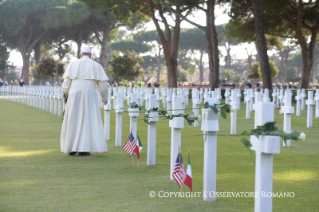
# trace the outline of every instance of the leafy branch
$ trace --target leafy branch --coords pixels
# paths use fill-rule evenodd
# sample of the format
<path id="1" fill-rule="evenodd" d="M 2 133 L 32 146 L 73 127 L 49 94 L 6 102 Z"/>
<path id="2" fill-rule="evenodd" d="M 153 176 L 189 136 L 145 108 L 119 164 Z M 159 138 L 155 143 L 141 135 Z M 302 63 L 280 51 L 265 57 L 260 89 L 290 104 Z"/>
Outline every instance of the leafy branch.
<path id="1" fill-rule="evenodd" d="M 149 118 L 153 118 L 155 117 L 150 117 L 150 113 L 155 112 L 159 113 L 157 117 L 161 117 L 166 120 L 171 120 L 175 117 L 183 117 L 188 123 L 190 126 L 193 122 L 194 124 L 194 121 L 199 119 L 199 117 L 191 116 L 190 115 L 181 113 L 176 115 L 171 114 L 171 115 L 165 110 L 164 110 L 157 108 L 151 108 L 153 109 L 145 110 L 144 118 L 143 119 L 145 123 L 150 124 Z"/>
<path id="2" fill-rule="evenodd" d="M 203 104 L 203 108 L 210 108 L 217 114 L 219 111 L 224 119 L 228 118 L 227 117 L 226 113 L 230 113 L 231 111 L 231 107 L 230 105 L 225 103 L 211 105 L 210 106 L 208 102 L 206 102 Z"/>
<path id="3" fill-rule="evenodd" d="M 63 92 L 63 98 L 64 102 L 67 102 L 68 97 L 68 93 Z"/>
<path id="4" fill-rule="evenodd" d="M 140 106 L 135 102 L 133 102 L 127 105 L 129 106 L 127 107 L 132 108 L 138 108 L 140 112 L 141 111 L 145 110 L 145 107 L 144 106 Z"/>
<path id="5" fill-rule="evenodd" d="M 277 136 L 282 137 L 284 140 L 285 142 L 288 138 L 288 140 L 305 140 L 306 136 L 304 133 L 300 133 L 296 131 L 294 131 L 288 134 L 281 130 L 277 130 L 279 129 L 275 126 L 275 122 L 268 122 L 261 126 L 257 126 L 257 129 L 253 129 L 249 132 L 245 131 L 239 134 L 244 135 L 255 135 L 258 139 L 260 135 L 264 135 Z M 247 148 L 250 150 L 251 144 L 246 138 L 242 138 L 241 141 L 245 146 Z"/>

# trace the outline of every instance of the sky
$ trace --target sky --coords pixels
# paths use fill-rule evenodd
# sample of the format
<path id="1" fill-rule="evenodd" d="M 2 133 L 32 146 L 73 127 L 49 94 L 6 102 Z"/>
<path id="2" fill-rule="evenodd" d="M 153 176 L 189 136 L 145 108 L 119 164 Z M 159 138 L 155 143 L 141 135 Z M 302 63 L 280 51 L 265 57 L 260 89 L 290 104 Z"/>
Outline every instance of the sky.
<path id="1" fill-rule="evenodd" d="M 254 45 L 244 44 L 243 45 L 236 47 L 233 48 L 231 54 L 235 55 L 239 59 L 246 58 L 247 54 L 245 48 L 247 48 L 249 52 L 251 52 L 255 53 L 256 51 Z M 218 25 L 227 23 L 229 20 L 228 14 L 224 14 L 225 7 L 216 6 L 215 9 L 215 13 L 216 15 L 215 20 L 215 24 Z M 13 50 L 10 52 L 10 56 L 9 60 L 11 63 L 12 61 L 14 66 L 21 66 L 23 65 L 22 58 L 20 52 Z M 193 21 L 199 24 L 203 24 L 204 26 L 206 19 L 204 13 L 198 12 L 196 12 L 194 16 L 189 18 Z M 156 28 L 155 27 L 152 21 L 145 25 L 146 30 L 153 30 Z M 194 26 L 190 24 L 185 21 L 183 21 L 181 25 L 182 28 L 194 28 Z M 205 57 L 203 62 L 207 62 L 207 58 Z M 224 48 L 220 48 L 221 51 L 224 52 Z M 74 45 L 74 48 L 76 48 L 76 45 Z M 221 59 L 221 63 L 223 62 Z"/>

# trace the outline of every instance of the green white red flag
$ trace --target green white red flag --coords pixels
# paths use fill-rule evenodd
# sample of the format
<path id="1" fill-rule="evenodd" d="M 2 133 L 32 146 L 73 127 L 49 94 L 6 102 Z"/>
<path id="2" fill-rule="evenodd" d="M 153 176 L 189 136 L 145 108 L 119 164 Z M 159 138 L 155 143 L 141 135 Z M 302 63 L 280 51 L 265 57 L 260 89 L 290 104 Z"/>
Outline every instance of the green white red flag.
<path id="1" fill-rule="evenodd" d="M 186 175 L 184 182 L 184 184 L 188 186 L 189 187 L 191 192 L 192 192 L 192 173 L 190 159 L 190 152 L 188 155 L 188 164 L 187 168 Z"/>

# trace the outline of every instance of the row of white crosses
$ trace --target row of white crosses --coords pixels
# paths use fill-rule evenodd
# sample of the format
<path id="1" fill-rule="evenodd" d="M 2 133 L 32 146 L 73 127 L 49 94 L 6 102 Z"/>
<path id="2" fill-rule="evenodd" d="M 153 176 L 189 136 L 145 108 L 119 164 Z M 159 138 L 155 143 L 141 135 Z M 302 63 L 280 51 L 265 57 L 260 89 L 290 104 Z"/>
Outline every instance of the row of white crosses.
<path id="1" fill-rule="evenodd" d="M 62 88 L 58 87 L 38 86 L 26 86 L 22 87 L 16 86 L 1 86 L 0 89 L 1 98 L 7 100 L 16 102 L 38 108 L 47 111 L 56 115 L 61 116 L 62 114 Z M 64 104 L 63 107 L 64 110 Z"/>
<path id="2" fill-rule="evenodd" d="M 255 191 L 257 195 L 255 198 L 255 211 L 271 211 L 272 207 L 272 198 L 267 195 L 262 195 L 262 192 L 272 192 L 272 188 L 273 154 L 280 154 L 280 139 L 276 136 L 261 136 L 258 138 L 251 136 L 252 150 L 256 151 L 256 164 L 255 187 Z M 215 195 L 208 195 L 212 192 L 216 192 L 216 178 L 217 156 L 217 133 L 219 130 L 218 115 L 211 108 L 202 108 L 202 121 L 201 130 L 203 131 L 204 149 L 204 162 L 203 185 L 203 191 L 206 192 L 203 196 L 204 201 L 216 201 Z M 255 102 L 254 106 L 255 114 L 255 127 L 263 125 L 268 122 L 274 122 L 274 114 L 273 103 L 269 101 L 267 91 L 262 99 L 262 92 L 255 92 Z M 181 146 L 181 129 L 184 128 L 184 121 L 183 117 L 174 117 L 169 123 L 171 130 L 171 151 L 170 178 L 172 175 L 175 158 Z M 156 123 L 158 120 L 158 112 L 152 112 L 150 115 L 150 125 L 148 125 L 148 138 L 147 165 L 156 165 Z M 116 133 L 115 146 L 121 146 L 121 134 L 122 124 L 123 102 L 123 92 L 114 89 L 115 97 L 116 127 Z M 176 114 L 183 113 L 183 107 L 182 102 L 183 94 L 176 95 L 173 89 L 172 102 L 172 114 Z M 282 111 L 287 117 L 293 113 L 293 109 L 291 109 L 291 91 L 286 91 L 285 99 L 283 101 L 285 104 Z M 138 109 L 130 109 L 129 112 L 131 119 L 131 131 L 136 134 L 136 119 L 139 114 Z M 153 94 L 148 94 L 148 103 L 147 108 L 151 109 L 158 106 L 158 96 Z M 206 97 L 205 100 L 210 105 L 219 104 L 218 91 L 212 91 L 212 98 Z M 236 90 L 231 90 L 230 104 L 234 106 L 238 104 L 237 100 L 238 96 Z M 309 107 L 313 106 L 314 100 L 310 97 L 314 95 L 310 91 L 308 94 L 309 98 L 306 102 Z M 131 102 L 137 102 L 138 93 L 131 93 L 129 98 Z M 111 99 L 109 94 L 108 104 L 104 107 L 106 112 L 111 110 Z M 234 116 L 236 111 L 232 111 L 231 117 Z M 198 91 L 199 90 L 195 91 L 197 97 Z M 290 131 L 289 128 L 284 131 Z M 234 122 L 237 119 L 233 118 Z M 289 121 L 289 118 L 284 119 Z"/>

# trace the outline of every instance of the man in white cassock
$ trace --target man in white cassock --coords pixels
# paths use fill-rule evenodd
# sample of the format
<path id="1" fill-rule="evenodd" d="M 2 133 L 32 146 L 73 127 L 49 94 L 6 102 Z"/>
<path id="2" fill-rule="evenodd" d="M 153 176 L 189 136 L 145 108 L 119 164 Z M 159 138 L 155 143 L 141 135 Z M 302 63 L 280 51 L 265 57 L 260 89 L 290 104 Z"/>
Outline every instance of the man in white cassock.
<path id="1" fill-rule="evenodd" d="M 93 152 L 104 153 L 108 151 L 106 140 L 104 135 L 97 90 L 98 90 L 104 103 L 107 104 L 108 94 L 108 89 L 107 82 L 108 78 L 104 71 L 103 67 L 99 64 L 91 59 L 91 49 L 85 46 L 81 48 L 81 58 L 70 63 L 67 68 L 63 76 L 64 81 L 62 85 L 64 100 L 66 104 L 65 112 L 62 127 L 60 140 L 61 152 L 71 155 L 89 155 Z"/>

